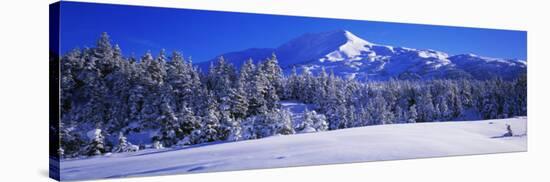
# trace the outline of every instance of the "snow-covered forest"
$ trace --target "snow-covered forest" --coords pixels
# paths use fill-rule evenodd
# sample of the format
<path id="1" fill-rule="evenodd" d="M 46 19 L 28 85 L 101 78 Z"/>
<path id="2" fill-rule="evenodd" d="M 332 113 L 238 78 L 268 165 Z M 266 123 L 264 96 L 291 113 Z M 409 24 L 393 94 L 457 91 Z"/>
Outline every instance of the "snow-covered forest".
<path id="1" fill-rule="evenodd" d="M 180 53 L 174 52 L 168 55 L 163 51 L 155 55 L 148 53 L 140 58 L 125 57 L 119 45 L 113 45 L 108 35 L 103 33 L 94 48 L 76 49 L 63 56 L 60 62 L 61 120 L 59 129 L 61 145 L 59 152 L 62 158 L 100 155 L 106 153 L 131 152 L 146 148 L 161 148 L 205 143 L 256 139 L 277 135 L 287 135 L 304 132 L 315 132 L 373 125 L 407 123 L 508 118 L 527 115 L 527 80 L 525 75 L 512 80 L 496 78 L 480 80 L 474 79 L 414 80 L 362 81 L 346 79 L 337 76 L 330 70 L 323 69 L 318 75 L 306 71 L 284 75 L 275 54 L 256 64 L 251 60 L 243 60 L 244 64 L 238 69 L 222 57 L 203 72 Z M 292 113 L 281 106 L 281 101 L 291 101 L 312 105 L 314 109 L 305 111 L 303 119 L 293 120 Z"/>

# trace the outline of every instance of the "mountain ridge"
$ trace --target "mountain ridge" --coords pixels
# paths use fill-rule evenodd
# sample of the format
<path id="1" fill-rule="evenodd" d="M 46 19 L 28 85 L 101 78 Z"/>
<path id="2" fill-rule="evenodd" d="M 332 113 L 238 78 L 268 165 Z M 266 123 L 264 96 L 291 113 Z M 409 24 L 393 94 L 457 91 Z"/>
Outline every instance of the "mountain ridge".
<path id="1" fill-rule="evenodd" d="M 430 49 L 418 49 L 376 44 L 363 39 L 346 30 L 336 30 L 318 33 L 307 33 L 293 39 L 275 48 L 253 48 L 221 54 L 207 62 L 199 63 L 201 69 L 206 71 L 211 61 L 216 61 L 218 57 L 222 56 L 237 67 L 250 58 L 257 62 L 270 57 L 272 53 L 276 54 L 280 65 L 287 74 L 294 66 L 300 71 L 309 71 L 314 74 L 320 72 L 322 68 L 333 71 L 337 75 L 350 79 L 369 80 L 387 80 L 392 78 L 403 79 L 432 79 L 443 78 L 447 79 L 462 78 L 471 78 L 483 80 L 495 77 L 500 77 L 504 79 L 513 79 L 526 72 L 527 61 L 518 59 L 491 58 L 472 54 L 462 54 L 450 55 L 444 52 Z"/>

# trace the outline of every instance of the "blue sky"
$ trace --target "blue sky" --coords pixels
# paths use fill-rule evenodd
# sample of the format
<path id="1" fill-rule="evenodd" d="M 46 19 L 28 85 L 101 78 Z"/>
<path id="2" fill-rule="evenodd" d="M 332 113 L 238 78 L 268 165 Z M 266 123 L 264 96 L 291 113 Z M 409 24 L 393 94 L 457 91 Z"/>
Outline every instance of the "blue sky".
<path id="1" fill-rule="evenodd" d="M 251 48 L 274 48 L 305 33 L 345 29 L 366 40 L 373 43 L 423 49 L 432 49 L 446 52 L 450 54 L 471 53 L 492 57 L 527 59 L 527 32 L 521 31 L 469 28 L 395 23 L 334 19 L 285 16 L 222 12 L 167 8 L 94 4 L 90 3 L 62 2 L 60 24 L 60 50 L 64 53 L 76 47 L 93 47 L 101 32 L 108 32 L 114 43 L 119 44 L 125 56 L 134 56 L 139 57 L 149 50 L 156 55 L 162 47 L 168 51 L 181 51 L 186 57 L 191 56 L 195 62 L 207 61 L 219 54 Z"/>

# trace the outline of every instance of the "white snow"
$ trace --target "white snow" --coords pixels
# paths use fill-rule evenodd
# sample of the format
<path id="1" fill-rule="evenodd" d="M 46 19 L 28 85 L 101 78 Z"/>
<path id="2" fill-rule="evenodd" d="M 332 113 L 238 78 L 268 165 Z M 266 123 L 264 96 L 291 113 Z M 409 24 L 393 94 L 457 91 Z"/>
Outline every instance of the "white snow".
<path id="1" fill-rule="evenodd" d="M 334 31 L 315 33 L 308 33 L 294 39 L 274 49 L 250 49 L 240 52 L 234 52 L 223 55 L 230 57 L 235 65 L 239 65 L 250 57 L 260 60 L 270 56 L 273 52 L 277 54 L 280 64 L 286 73 L 290 73 L 290 69 L 295 66 L 299 72 L 305 69 L 314 74 L 319 73 L 323 67 L 334 72 L 337 76 L 352 77 L 358 80 L 366 80 L 368 75 L 370 80 L 387 80 L 391 78 L 397 78 L 404 73 L 415 74 L 423 78 L 432 78 L 434 73 L 444 78 L 448 76 L 454 78 L 456 71 L 462 71 L 478 79 L 486 79 L 496 75 L 506 78 L 512 78 L 524 72 L 528 62 L 515 59 L 505 59 L 484 57 L 466 53 L 465 56 L 449 56 L 447 53 L 430 49 L 416 49 L 404 47 L 396 47 L 372 43 L 355 35 L 347 30 Z M 209 64 L 202 64 L 203 70 L 207 70 Z M 353 62 L 363 64 L 348 64 Z"/>
<path id="2" fill-rule="evenodd" d="M 87 136 L 89 140 L 95 139 L 97 136 L 101 135 L 102 130 L 100 129 L 94 129 L 89 131 L 86 133 L 86 137 Z"/>
<path id="3" fill-rule="evenodd" d="M 304 128 L 304 129 L 298 132 L 302 133 L 312 133 L 316 132 L 316 129 L 310 126 L 308 126 Z"/>
<path id="4" fill-rule="evenodd" d="M 119 153 L 108 156 L 95 157 L 86 159 L 67 160 L 61 161 L 61 180 L 79 180 L 84 179 L 188 173 L 280 167 L 368 161 L 390 160 L 492 153 L 503 152 L 518 152 L 527 150 L 527 139 L 526 135 L 527 117 L 522 117 L 508 119 L 458 122 L 448 122 L 404 124 L 371 126 L 322 132 L 270 137 L 262 139 L 225 143 L 217 143 L 173 149 L 149 149 L 137 152 L 127 153 Z M 501 137 L 506 131 L 506 124 L 511 124 L 515 137 Z"/>
<path id="5" fill-rule="evenodd" d="M 435 58 L 444 60 L 448 58 L 449 57 L 447 53 L 431 50 L 420 50 L 422 51 L 418 51 L 418 55 L 423 58 Z"/>
<path id="6" fill-rule="evenodd" d="M 373 44 L 362 39 L 356 36 L 350 32 L 348 31 L 344 31 L 344 37 L 345 35 L 347 41 L 343 44 L 336 50 L 326 55 L 326 58 L 320 58 L 324 60 L 320 62 L 322 62 L 325 60 L 333 61 L 352 60 L 359 60 L 362 58 L 356 56 L 360 56 L 363 52 L 370 52 L 369 56 L 373 56 L 377 55 L 373 52 L 371 52 L 370 48 Z"/>

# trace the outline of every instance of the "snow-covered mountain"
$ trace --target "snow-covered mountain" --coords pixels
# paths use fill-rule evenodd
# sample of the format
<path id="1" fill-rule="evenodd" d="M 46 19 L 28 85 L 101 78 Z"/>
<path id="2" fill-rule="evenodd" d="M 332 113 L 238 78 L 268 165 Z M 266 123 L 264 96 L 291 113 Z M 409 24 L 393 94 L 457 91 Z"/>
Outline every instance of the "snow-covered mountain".
<path id="1" fill-rule="evenodd" d="M 282 68 L 288 73 L 295 66 L 299 72 L 304 69 L 318 74 L 323 67 L 328 71 L 332 70 L 337 75 L 362 80 L 386 80 L 391 78 L 406 79 L 460 78 L 466 78 L 485 79 L 497 76 L 507 79 L 512 79 L 526 72 L 527 62 L 523 60 L 490 58 L 471 54 L 463 54 L 451 56 L 441 51 L 416 49 L 375 44 L 360 38 L 347 30 L 339 30 L 326 32 L 305 34 L 286 43 L 276 48 L 250 49 L 220 55 L 238 67 L 249 58 L 258 61 L 270 57 L 272 53 L 276 54 Z M 205 71 L 210 62 L 218 58 L 214 58 L 207 63 L 198 64 Z"/>

